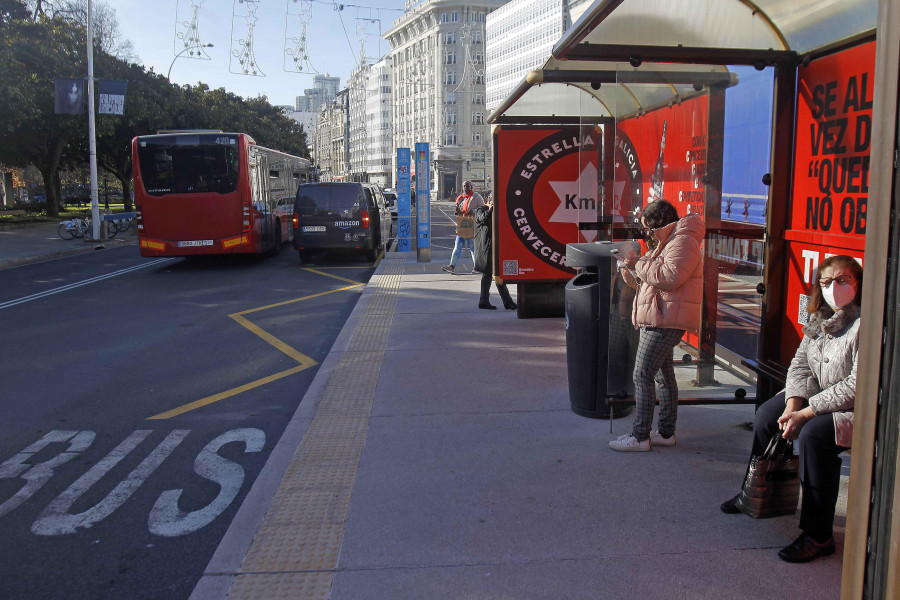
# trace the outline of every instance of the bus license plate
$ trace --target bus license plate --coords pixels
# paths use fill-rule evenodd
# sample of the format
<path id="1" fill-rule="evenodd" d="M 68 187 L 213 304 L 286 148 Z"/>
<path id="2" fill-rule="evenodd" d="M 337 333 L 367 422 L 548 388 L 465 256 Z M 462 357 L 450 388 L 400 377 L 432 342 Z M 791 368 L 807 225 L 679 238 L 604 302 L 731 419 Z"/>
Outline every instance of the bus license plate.
<path id="1" fill-rule="evenodd" d="M 192 240 L 190 241 L 178 241 L 178 247 L 186 247 L 209 246 L 213 246 L 213 240 Z"/>
<path id="2" fill-rule="evenodd" d="M 326 231 L 326 227 L 324 226 L 305 226 L 301 229 L 305 232 L 322 232 Z"/>

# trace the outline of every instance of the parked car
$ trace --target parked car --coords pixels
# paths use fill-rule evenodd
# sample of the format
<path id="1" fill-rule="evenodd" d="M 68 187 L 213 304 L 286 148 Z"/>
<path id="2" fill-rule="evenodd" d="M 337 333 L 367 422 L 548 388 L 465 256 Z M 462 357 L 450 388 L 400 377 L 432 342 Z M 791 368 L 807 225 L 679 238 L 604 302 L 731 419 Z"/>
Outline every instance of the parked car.
<path id="1" fill-rule="evenodd" d="M 351 182 L 327 182 L 323 183 L 305 183 L 300 185 L 297 192 L 292 220 L 294 249 L 298 250 L 301 263 L 309 262 L 313 251 L 356 250 L 363 252 L 368 260 L 374 261 L 381 250 L 386 248 L 390 238 L 391 219 L 380 191 L 375 185 Z"/>
<path id="2" fill-rule="evenodd" d="M 398 195 L 395 189 L 388 188 L 383 191 L 383 193 L 387 205 L 392 217 L 396 217 L 398 214 Z"/>

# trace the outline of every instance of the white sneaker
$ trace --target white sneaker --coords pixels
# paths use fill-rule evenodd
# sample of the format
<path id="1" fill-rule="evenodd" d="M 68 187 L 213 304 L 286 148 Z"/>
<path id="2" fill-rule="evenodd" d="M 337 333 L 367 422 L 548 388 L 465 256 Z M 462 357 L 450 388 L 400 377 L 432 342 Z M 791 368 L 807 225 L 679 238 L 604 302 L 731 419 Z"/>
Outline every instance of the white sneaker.
<path id="1" fill-rule="evenodd" d="M 629 433 L 609 442 L 609 447 L 620 452 L 646 452 L 651 450 L 651 444 L 649 439 L 647 440 L 639 441 Z"/>
<path id="2" fill-rule="evenodd" d="M 668 438 L 663 437 L 657 430 L 652 430 L 650 434 L 650 439 L 651 445 L 668 446 L 672 446 L 676 445 L 676 438 L 674 434 Z"/>

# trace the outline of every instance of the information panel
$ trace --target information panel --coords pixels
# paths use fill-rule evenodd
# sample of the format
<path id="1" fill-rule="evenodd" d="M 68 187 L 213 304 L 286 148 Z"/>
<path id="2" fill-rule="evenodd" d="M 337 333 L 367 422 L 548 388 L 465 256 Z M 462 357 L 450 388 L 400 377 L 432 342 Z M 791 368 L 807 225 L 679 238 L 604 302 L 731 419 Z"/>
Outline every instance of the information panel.
<path id="1" fill-rule="evenodd" d="M 398 209 L 398 244 L 397 251 L 402 252 L 411 251 L 411 212 L 410 189 L 410 148 L 397 148 L 397 177 Z"/>
<path id="2" fill-rule="evenodd" d="M 430 249 L 430 207 L 429 148 L 428 143 L 415 143 L 416 159 L 417 234 L 417 250 Z"/>

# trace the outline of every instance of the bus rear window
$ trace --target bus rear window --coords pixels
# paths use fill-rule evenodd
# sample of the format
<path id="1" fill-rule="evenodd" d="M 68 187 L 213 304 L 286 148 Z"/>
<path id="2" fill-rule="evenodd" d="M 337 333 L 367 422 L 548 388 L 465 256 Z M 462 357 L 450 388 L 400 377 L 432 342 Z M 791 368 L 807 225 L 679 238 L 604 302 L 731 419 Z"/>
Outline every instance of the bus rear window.
<path id="1" fill-rule="evenodd" d="M 147 143 L 139 145 L 138 150 L 139 166 L 146 192 L 151 195 L 159 195 L 182 193 L 227 193 L 235 191 L 237 185 L 239 170 L 239 153 L 237 147 L 220 145 L 189 145 L 182 143 L 176 145 Z"/>

